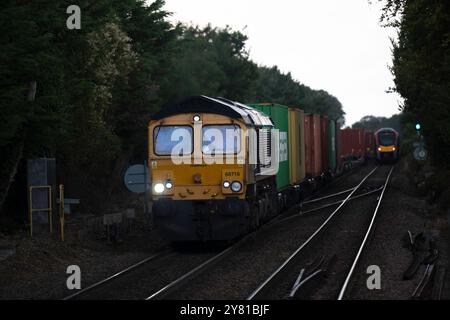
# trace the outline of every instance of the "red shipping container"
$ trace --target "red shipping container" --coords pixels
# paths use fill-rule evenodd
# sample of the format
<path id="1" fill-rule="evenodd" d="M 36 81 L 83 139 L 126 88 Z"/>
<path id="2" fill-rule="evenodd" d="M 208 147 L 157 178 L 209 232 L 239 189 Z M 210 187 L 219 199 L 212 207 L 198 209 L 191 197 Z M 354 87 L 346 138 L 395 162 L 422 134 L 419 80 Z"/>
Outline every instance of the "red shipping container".
<path id="1" fill-rule="evenodd" d="M 361 129 L 357 128 L 356 131 L 355 151 L 355 153 L 354 155 L 359 158 L 360 157 L 362 157 L 365 153 L 365 140 L 364 129 Z"/>
<path id="2" fill-rule="evenodd" d="M 321 124 L 321 152 L 322 158 L 321 156 L 322 170 L 324 171 L 330 169 L 329 160 L 328 132 L 329 128 L 328 119 L 327 115 L 320 118 Z"/>
<path id="3" fill-rule="evenodd" d="M 341 130 L 339 125 L 337 123 L 336 128 L 336 148 L 337 166 L 338 170 L 342 169 L 343 161 L 344 161 L 343 157 L 342 146 L 342 130 Z"/>
<path id="4" fill-rule="evenodd" d="M 341 142 L 339 150 L 340 156 L 344 158 L 352 156 L 357 158 L 364 155 L 365 145 L 364 129 L 358 129 L 360 128 L 352 129 L 348 129 L 341 130 Z"/>
<path id="5" fill-rule="evenodd" d="M 355 139 L 354 138 L 354 131 L 353 131 L 350 129 L 346 129 L 342 131 L 342 136 L 343 148 L 344 156 L 346 157 L 353 156 L 354 152 Z"/>
<path id="6" fill-rule="evenodd" d="M 365 154 L 365 130 L 363 129 L 356 129 L 358 133 L 357 156 L 359 157 L 363 157 Z"/>
<path id="7" fill-rule="evenodd" d="M 323 172 L 322 163 L 322 159 L 321 128 L 321 120 L 319 115 L 311 114 L 305 114 L 305 124 L 304 128 L 305 132 L 305 168 L 306 174 L 313 177 L 318 176 Z"/>

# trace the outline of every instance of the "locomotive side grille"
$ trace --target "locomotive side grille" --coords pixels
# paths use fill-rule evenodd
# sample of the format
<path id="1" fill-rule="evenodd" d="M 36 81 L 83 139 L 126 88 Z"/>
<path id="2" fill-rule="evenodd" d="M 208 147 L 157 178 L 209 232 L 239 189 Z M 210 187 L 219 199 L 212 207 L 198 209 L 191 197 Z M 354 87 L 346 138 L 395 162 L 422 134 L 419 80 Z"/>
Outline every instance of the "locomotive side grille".
<path id="1" fill-rule="evenodd" d="M 258 162 L 259 166 L 263 168 L 270 167 L 271 165 L 271 142 L 270 129 L 260 129 L 258 133 Z"/>

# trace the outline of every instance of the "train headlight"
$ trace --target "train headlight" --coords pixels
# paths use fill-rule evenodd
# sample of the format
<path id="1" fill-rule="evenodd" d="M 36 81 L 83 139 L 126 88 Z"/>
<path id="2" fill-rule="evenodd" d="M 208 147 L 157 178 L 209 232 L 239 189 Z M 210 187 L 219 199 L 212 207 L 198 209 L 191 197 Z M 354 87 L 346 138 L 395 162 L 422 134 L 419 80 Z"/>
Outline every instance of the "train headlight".
<path id="1" fill-rule="evenodd" d="M 237 192 L 241 191 L 242 187 L 242 184 L 238 181 L 233 181 L 231 184 L 231 189 L 233 192 Z"/>
<path id="2" fill-rule="evenodd" d="M 166 181 L 165 186 L 166 189 L 172 189 L 173 187 L 173 182 L 169 181 Z"/>
<path id="3" fill-rule="evenodd" d="M 155 193 L 159 194 L 164 192 L 165 187 L 163 183 L 157 183 L 154 185 L 154 189 Z"/>
<path id="4" fill-rule="evenodd" d="M 199 115 L 194 115 L 193 118 L 194 123 L 195 122 L 199 122 L 201 119 Z"/>
<path id="5" fill-rule="evenodd" d="M 229 188 L 230 186 L 230 182 L 228 181 L 224 181 L 223 184 L 224 189 L 225 188 Z"/>

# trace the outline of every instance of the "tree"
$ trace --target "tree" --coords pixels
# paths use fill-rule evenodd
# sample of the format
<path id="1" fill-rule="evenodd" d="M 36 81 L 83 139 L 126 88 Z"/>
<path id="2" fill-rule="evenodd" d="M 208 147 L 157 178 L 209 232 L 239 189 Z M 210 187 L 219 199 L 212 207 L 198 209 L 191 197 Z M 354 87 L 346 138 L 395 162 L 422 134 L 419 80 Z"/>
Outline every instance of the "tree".
<path id="1" fill-rule="evenodd" d="M 315 91 L 293 79 L 291 73 L 283 74 L 275 67 L 258 66 L 249 57 L 246 47 L 247 35 L 228 27 L 222 28 L 173 25 L 167 20 L 170 13 L 164 10 L 164 1 L 124 0 L 81 0 L 76 3 L 81 9 L 81 29 L 69 30 L 66 26 L 66 8 L 74 3 L 68 0 L 55 1 L 45 0 L 3 0 L 0 5 L 0 40 L 2 47 L 0 54 L 0 121 L 0 193 L 5 196 L 23 159 L 34 157 L 56 157 L 60 181 L 66 185 L 66 192 L 72 196 L 81 198 L 85 209 L 97 211 L 111 205 L 111 199 L 123 190 L 121 175 L 123 168 L 131 162 L 143 162 L 147 149 L 147 126 L 152 114 L 167 104 L 175 102 L 191 95 L 202 94 L 223 97 L 243 102 L 270 101 L 303 108 L 308 112 L 318 112 L 334 118 L 343 116 L 342 107 L 337 99 L 324 91 Z M 28 92 L 37 84 L 34 99 L 28 99 Z M 4 198 L 0 196 L 0 208 Z"/>
<path id="2" fill-rule="evenodd" d="M 450 54 L 449 46 L 450 42 L 450 2 L 445 0 L 430 1 L 426 0 L 390 0 L 385 2 L 385 6 L 381 20 L 387 24 L 398 28 L 398 42 L 393 42 L 393 61 L 392 72 L 394 76 L 395 90 L 401 94 L 405 101 L 402 109 L 405 114 L 405 118 L 412 122 L 420 121 L 422 125 L 422 131 L 427 143 L 431 155 L 435 162 L 445 167 L 450 167 L 449 159 L 450 155 Z"/>
<path id="3" fill-rule="evenodd" d="M 297 107 L 309 113 L 316 113 L 329 116 L 332 119 L 337 120 L 344 117 L 345 113 L 339 100 L 324 90 L 314 90 L 303 84 L 293 79 L 291 73 L 283 74 L 276 66 L 270 68 L 262 66 L 258 68 L 259 76 L 256 82 L 255 96 L 250 99 L 256 101 L 276 102 L 285 105 Z"/>
<path id="4" fill-rule="evenodd" d="M 401 123 L 401 114 L 396 114 L 389 118 L 372 116 L 372 115 L 365 116 L 360 120 L 352 125 L 352 128 L 362 128 L 367 129 L 373 132 L 381 128 L 387 127 L 392 128 L 401 133 L 402 132 Z"/>
<path id="5" fill-rule="evenodd" d="M 29 0 L 7 1 L 0 4 L 0 25 L 2 49 L 0 53 L 0 117 L 2 124 L 0 131 L 0 191 L 2 195 L 11 183 L 11 177 L 22 158 L 46 156 L 58 158 L 58 167 L 68 192 L 76 196 L 83 196 L 87 207 L 94 203 L 107 203 L 101 199 L 110 196 L 113 179 L 120 175 L 120 170 L 114 170 L 119 159 L 124 163 L 136 146 L 145 146 L 146 124 L 150 116 L 159 106 L 161 100 L 158 90 L 170 60 L 171 45 L 175 37 L 174 28 L 166 19 L 168 13 L 163 10 L 164 1 L 158 0 L 149 5 L 139 0 L 84 0 L 78 1 L 82 14 L 82 26 L 80 30 L 67 30 L 66 25 L 66 8 L 73 3 L 69 1 Z M 38 83 L 34 101 L 27 101 L 28 88 L 32 82 Z M 146 147 L 141 147 L 141 161 Z M 137 136 L 141 138 L 137 141 L 132 140 Z"/>
<path id="6" fill-rule="evenodd" d="M 228 27 L 222 29 L 214 28 L 209 25 L 204 28 L 180 25 L 181 34 L 177 48 L 177 53 L 173 60 L 173 66 L 168 75 L 167 85 L 163 89 L 164 95 L 167 99 L 167 103 L 172 103 L 181 100 L 187 96 L 200 94 L 225 97 L 236 100 L 244 100 L 252 89 L 253 83 L 257 75 L 257 66 L 249 60 L 248 54 L 245 50 L 245 44 L 247 37 L 240 32 L 232 30 Z"/>

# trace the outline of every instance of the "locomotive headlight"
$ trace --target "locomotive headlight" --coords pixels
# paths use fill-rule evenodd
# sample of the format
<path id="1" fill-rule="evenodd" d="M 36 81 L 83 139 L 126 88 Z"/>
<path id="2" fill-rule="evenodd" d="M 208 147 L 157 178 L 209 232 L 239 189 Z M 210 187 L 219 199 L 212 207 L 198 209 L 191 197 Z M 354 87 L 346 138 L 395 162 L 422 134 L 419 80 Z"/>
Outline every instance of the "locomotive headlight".
<path id="1" fill-rule="evenodd" d="M 165 187 L 163 183 L 157 183 L 154 185 L 154 189 L 155 193 L 159 194 L 164 192 Z"/>
<path id="2" fill-rule="evenodd" d="M 201 118 L 200 117 L 199 115 L 194 115 L 193 118 L 194 123 L 195 122 L 199 122 Z"/>
<path id="3" fill-rule="evenodd" d="M 166 189 L 172 189 L 173 187 L 173 182 L 169 180 L 170 181 L 166 181 L 165 186 Z"/>
<path id="4" fill-rule="evenodd" d="M 223 184 L 224 189 L 225 188 L 229 188 L 230 186 L 230 182 L 228 181 L 224 181 Z"/>
<path id="5" fill-rule="evenodd" d="M 238 181 L 233 181 L 231 184 L 231 189 L 233 192 L 237 192 L 241 191 L 242 187 L 242 184 Z"/>

